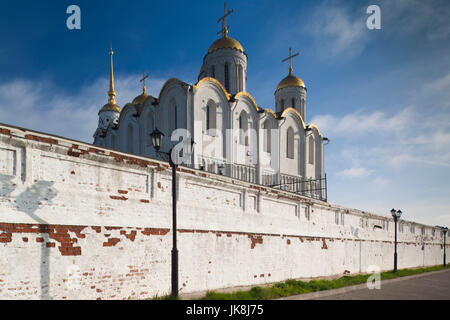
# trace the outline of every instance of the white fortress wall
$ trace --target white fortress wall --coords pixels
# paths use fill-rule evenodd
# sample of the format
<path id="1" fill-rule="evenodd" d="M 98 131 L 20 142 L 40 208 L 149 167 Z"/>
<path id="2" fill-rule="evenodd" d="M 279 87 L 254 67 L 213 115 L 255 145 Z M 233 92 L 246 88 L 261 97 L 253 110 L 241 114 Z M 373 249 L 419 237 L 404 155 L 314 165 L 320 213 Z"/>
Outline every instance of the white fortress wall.
<path id="1" fill-rule="evenodd" d="M 98 147 L 88 144 L 0 124 L 0 299 L 143 299 L 170 293 L 170 270 L 172 242 L 171 171 L 167 163 Z M 373 264 L 386 271 L 393 267 L 394 222 L 390 217 L 371 214 L 311 199 L 296 194 L 180 166 L 178 174 L 178 238 L 180 281 L 180 292 L 185 293 L 244 285 L 255 285 L 295 278 L 302 278 L 364 272 Z M 398 233 L 398 268 L 425 266 L 441 264 L 443 251 L 441 231 L 433 227 L 406 221 L 402 232 Z M 411 223 L 415 229 L 412 234 Z"/>

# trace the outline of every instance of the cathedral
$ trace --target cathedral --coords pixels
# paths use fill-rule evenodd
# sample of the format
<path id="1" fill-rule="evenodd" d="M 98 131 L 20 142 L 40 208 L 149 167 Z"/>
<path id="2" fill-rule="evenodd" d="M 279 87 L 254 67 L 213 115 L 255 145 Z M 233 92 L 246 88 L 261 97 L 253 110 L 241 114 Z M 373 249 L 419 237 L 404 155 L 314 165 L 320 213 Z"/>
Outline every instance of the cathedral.
<path id="1" fill-rule="evenodd" d="M 147 94 L 145 84 L 146 75 L 142 78 L 143 92 L 132 101 L 121 108 L 115 101 L 113 66 L 113 51 L 110 49 L 110 88 L 108 92 L 109 100 L 100 110 L 98 127 L 94 135 L 94 144 L 100 146 L 146 157 L 158 158 L 159 153 L 155 151 L 151 141 L 151 133 L 158 130 L 164 134 L 164 138 L 161 151 L 168 152 L 180 143 L 181 132 L 187 132 L 190 140 L 189 148 L 184 147 L 179 151 L 186 157 L 189 150 L 189 161 L 180 164 L 202 170 L 254 183 L 283 189 L 326 201 L 326 178 L 324 168 L 324 145 L 329 141 L 321 133 L 317 125 L 306 123 L 306 96 L 307 90 L 304 82 L 293 74 L 292 60 L 297 54 L 293 55 L 290 48 L 288 58 L 282 61 L 289 61 L 288 75 L 280 81 L 275 91 L 275 110 L 258 106 L 254 99 L 247 91 L 246 77 L 248 57 L 240 43 L 228 35 L 229 28 L 226 24 L 226 20 L 233 10 L 227 12 L 225 5 L 224 16 L 217 21 L 223 23 L 219 39 L 212 43 L 205 55 L 196 84 L 189 84 L 175 78 L 169 79 L 163 86 L 157 98 Z"/>

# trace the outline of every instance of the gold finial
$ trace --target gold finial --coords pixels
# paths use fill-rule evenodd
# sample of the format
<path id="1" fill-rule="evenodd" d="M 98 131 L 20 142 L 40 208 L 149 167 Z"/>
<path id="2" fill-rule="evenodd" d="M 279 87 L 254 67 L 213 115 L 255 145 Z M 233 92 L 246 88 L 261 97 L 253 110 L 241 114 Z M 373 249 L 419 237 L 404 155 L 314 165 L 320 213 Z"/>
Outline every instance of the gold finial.
<path id="1" fill-rule="evenodd" d="M 227 12 L 226 5 L 226 3 L 224 3 L 224 16 L 223 16 L 216 22 L 219 23 L 222 21 L 222 29 L 216 34 L 222 34 L 222 37 L 227 37 L 228 32 L 228 28 L 229 28 L 226 24 L 226 20 L 227 16 L 231 15 L 234 11 L 233 9 Z"/>
<path id="2" fill-rule="evenodd" d="M 146 73 L 145 75 L 145 70 L 143 70 L 143 78 L 139 80 L 141 81 L 139 82 L 143 82 L 143 94 L 146 94 L 146 89 L 145 80 L 149 77 Z"/>
<path id="3" fill-rule="evenodd" d="M 284 62 L 288 60 L 289 60 L 289 75 L 292 75 L 293 68 L 292 67 L 292 59 L 300 54 L 298 53 L 297 53 L 293 55 L 292 54 L 292 50 L 293 49 L 289 48 L 289 57 L 281 61 Z"/>
<path id="4" fill-rule="evenodd" d="M 109 99 L 109 104 L 113 105 L 116 104 L 115 98 L 116 94 L 114 88 L 114 84 L 113 65 L 113 55 L 114 53 L 112 49 L 112 43 L 111 41 L 110 52 L 109 50 L 110 58 L 110 88 L 108 93 Z"/>

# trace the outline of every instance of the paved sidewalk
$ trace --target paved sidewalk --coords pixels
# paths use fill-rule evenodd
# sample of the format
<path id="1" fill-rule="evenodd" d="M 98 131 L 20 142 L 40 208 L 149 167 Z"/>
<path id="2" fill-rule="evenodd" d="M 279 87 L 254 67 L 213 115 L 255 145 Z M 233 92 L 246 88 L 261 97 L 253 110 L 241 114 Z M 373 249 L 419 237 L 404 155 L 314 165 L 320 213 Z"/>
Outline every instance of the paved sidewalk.
<path id="1" fill-rule="evenodd" d="M 412 276 L 398 278 L 390 280 L 385 280 L 381 282 L 381 289 L 369 290 L 365 284 L 333 290 L 318 292 L 310 294 L 287 297 L 283 299 L 290 300 L 450 300 L 450 270 L 443 270 L 441 271 L 424 273 Z"/>

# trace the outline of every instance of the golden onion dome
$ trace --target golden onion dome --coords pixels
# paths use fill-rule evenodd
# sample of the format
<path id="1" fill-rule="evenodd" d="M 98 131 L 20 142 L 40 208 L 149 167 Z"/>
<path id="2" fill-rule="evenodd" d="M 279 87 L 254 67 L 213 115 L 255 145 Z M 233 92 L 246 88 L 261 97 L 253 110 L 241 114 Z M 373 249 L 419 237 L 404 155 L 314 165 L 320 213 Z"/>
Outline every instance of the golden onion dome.
<path id="1" fill-rule="evenodd" d="M 147 93 L 145 92 L 143 92 L 143 93 L 135 98 L 132 102 L 132 104 L 139 105 L 143 104 L 146 100 L 148 97 Z"/>
<path id="2" fill-rule="evenodd" d="M 208 50 L 208 54 L 219 49 L 234 49 L 240 51 L 244 54 L 244 50 L 241 44 L 236 40 L 227 36 L 226 36 L 217 40 L 212 44 Z"/>
<path id="3" fill-rule="evenodd" d="M 106 111 L 110 111 L 121 112 L 121 107 L 114 103 L 108 102 L 110 103 L 105 104 L 100 111 L 101 112 Z"/>
<path id="4" fill-rule="evenodd" d="M 277 91 L 284 88 L 291 87 L 301 87 L 306 88 L 304 82 L 299 78 L 291 74 L 290 74 L 282 80 L 279 84 L 276 91 Z"/>

